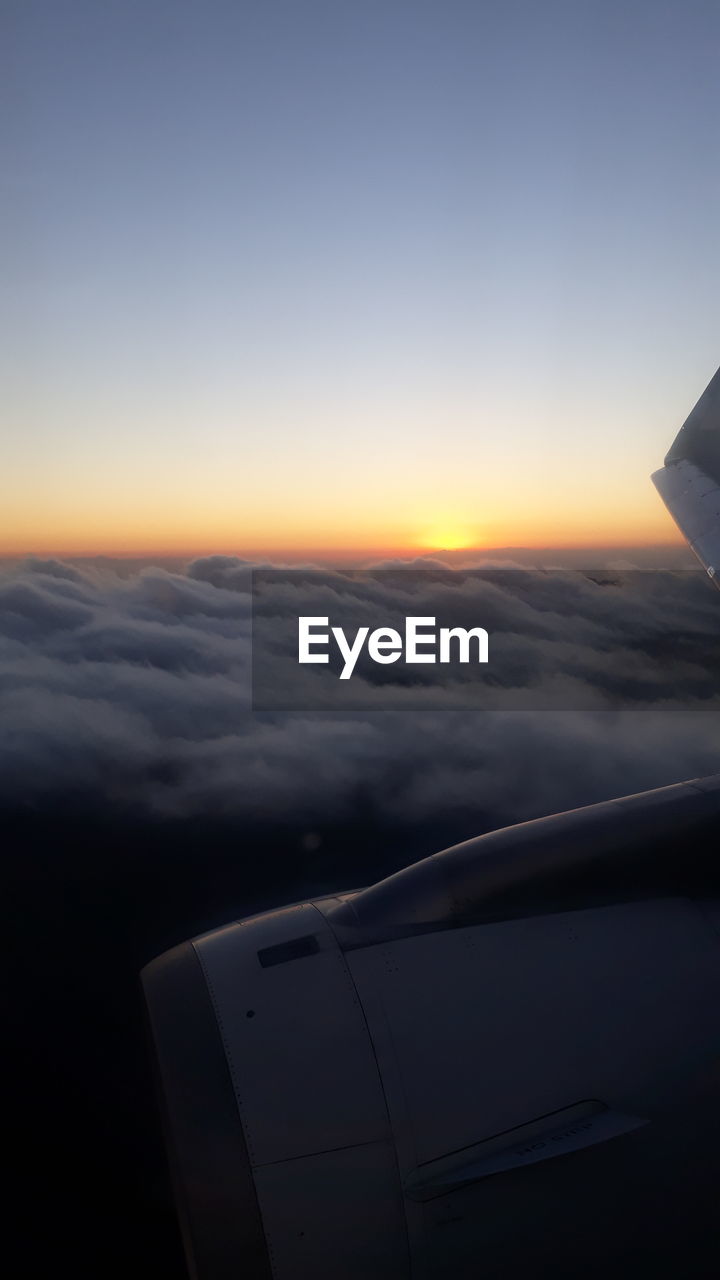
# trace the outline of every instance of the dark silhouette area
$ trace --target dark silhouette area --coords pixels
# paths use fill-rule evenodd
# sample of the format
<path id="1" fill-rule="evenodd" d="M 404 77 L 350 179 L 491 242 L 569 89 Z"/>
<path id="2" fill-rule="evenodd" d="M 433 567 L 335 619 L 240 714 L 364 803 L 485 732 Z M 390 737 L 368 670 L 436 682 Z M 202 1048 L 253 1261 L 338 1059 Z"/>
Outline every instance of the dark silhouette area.
<path id="1" fill-rule="evenodd" d="M 32 1187 L 26 1207 L 32 1225 L 24 1238 L 31 1273 L 39 1274 L 62 1258 L 72 1275 L 184 1280 L 185 1270 L 168 1179 L 146 1038 L 138 972 L 147 961 L 183 939 L 242 916 L 309 895 L 367 884 L 439 848 L 448 837 L 460 840 L 478 833 L 459 823 L 455 831 L 390 826 L 368 817 L 310 833 L 290 822 L 253 827 L 233 820 L 139 821 L 109 813 L 87 813 L 67 805 L 59 812 L 5 812 L 0 823 L 0 839 L 5 855 L 5 929 L 10 941 L 10 1006 L 7 1042 L 16 1046 L 19 1094 L 13 1094 L 21 1117 L 20 1154 L 30 1162 Z"/>

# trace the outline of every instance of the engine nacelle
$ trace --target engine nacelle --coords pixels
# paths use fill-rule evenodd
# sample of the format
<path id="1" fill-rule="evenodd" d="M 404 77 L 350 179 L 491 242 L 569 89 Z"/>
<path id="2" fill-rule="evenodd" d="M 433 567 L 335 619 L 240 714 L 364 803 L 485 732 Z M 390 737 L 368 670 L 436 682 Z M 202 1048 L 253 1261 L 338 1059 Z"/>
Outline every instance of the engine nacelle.
<path id="1" fill-rule="evenodd" d="M 718 1068 L 720 1049 L 720 923 L 714 855 L 720 806 L 720 779 L 712 778 L 510 828 L 447 851 L 360 893 L 296 905 L 242 921 L 184 944 L 147 966 L 143 979 L 165 1110 L 167 1136 L 190 1270 L 200 1280 L 271 1277 L 284 1280 L 396 1280 L 400 1278 L 631 1275 L 651 1261 L 657 1274 L 709 1275 L 717 1270 Z"/>

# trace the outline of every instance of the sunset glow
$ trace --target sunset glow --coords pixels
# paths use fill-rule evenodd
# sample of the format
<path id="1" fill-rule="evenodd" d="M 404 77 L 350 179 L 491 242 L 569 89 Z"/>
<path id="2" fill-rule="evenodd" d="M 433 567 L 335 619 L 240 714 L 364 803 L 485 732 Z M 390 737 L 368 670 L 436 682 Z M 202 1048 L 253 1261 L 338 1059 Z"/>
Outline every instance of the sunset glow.
<path id="1" fill-rule="evenodd" d="M 207 512 L 189 509 L 126 510 L 68 509 L 57 504 L 38 512 L 26 509 L 2 530 L 0 556 L 186 556 L 220 553 L 259 558 L 324 559 L 335 554 L 360 561 L 391 555 L 409 556 L 462 550 L 487 552 L 494 547 L 598 547 L 681 543 L 680 536 L 651 492 L 646 508 L 621 520 L 602 510 L 589 511 L 582 517 L 571 509 L 564 518 L 541 510 L 531 515 L 511 511 L 485 524 L 482 536 L 471 528 L 440 525 L 424 529 L 408 515 L 404 523 L 396 518 L 375 524 L 363 518 L 363 510 L 349 511 L 345 519 L 314 520 L 299 512 L 294 521 L 278 512 L 275 522 L 250 521 L 230 509 Z"/>

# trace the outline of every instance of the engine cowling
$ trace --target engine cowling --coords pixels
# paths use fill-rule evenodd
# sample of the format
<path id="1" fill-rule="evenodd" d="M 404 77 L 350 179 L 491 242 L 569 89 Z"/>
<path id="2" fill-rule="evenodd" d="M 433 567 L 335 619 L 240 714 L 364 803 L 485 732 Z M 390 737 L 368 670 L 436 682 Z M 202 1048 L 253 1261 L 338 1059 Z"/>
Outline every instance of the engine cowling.
<path id="1" fill-rule="evenodd" d="M 287 907 L 209 933 L 162 956 L 142 972 L 190 1273 L 205 1280 L 236 1276 L 323 1280 L 540 1275 L 629 1275 L 651 1260 L 660 1274 L 715 1274 L 716 1196 L 720 1166 L 712 1129 L 717 1124 L 720 1039 L 720 916 L 714 854 L 720 807 L 720 779 L 715 777 L 510 828 L 447 851 L 366 891 Z"/>

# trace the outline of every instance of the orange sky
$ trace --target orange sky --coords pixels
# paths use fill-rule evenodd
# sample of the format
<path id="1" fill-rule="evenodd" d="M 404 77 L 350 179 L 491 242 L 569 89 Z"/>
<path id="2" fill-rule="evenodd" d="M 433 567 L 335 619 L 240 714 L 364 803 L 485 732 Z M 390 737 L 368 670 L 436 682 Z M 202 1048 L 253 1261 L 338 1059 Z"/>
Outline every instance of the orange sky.
<path id="1" fill-rule="evenodd" d="M 657 498 L 648 509 L 623 519 L 601 518 L 600 512 L 570 513 L 564 517 L 537 512 L 531 517 L 509 512 L 507 518 L 482 521 L 442 519 L 402 523 L 388 521 L 385 529 L 350 518 L 342 523 L 305 522 L 278 524 L 271 531 L 261 524 L 254 527 L 231 513 L 218 512 L 203 519 L 191 515 L 165 513 L 161 519 L 118 511 L 95 516 L 93 512 L 29 513 L 4 528 L 0 534 L 0 556 L 15 557 L 31 554 L 45 556 L 188 556 L 218 553 L 279 559 L 337 559 L 362 561 L 387 555 L 410 556 L 442 551 L 490 550 L 494 547 L 592 547 L 674 545 L 683 542 Z"/>
<path id="2" fill-rule="evenodd" d="M 206 417 L 194 410 L 183 420 L 173 418 L 169 401 L 155 417 L 146 405 L 129 426 L 116 408 L 103 410 L 102 426 L 90 431 L 88 415 L 73 424 L 45 394 L 27 431 L 16 431 L 0 475 L 0 555 L 190 555 L 217 552 L 292 558 L 351 552 L 361 558 L 463 548 L 651 545 L 676 542 L 679 537 L 649 478 L 699 391 L 697 382 L 690 391 L 682 385 L 664 405 L 657 389 L 650 404 L 629 403 L 585 402 L 583 387 L 567 395 L 560 412 L 525 386 L 522 401 L 502 402 L 490 383 L 456 404 L 436 400 L 386 403 L 373 392 L 364 414 L 346 407 L 336 421 L 307 404 L 291 426 L 285 415 L 265 418 L 262 431 L 208 408 Z"/>

